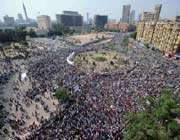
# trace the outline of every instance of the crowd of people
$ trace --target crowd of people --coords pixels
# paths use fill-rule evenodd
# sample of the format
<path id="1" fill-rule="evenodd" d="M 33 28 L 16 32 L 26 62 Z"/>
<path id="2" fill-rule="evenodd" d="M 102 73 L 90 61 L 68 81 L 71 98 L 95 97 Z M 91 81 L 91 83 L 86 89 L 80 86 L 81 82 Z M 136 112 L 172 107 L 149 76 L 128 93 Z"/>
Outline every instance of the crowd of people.
<path id="1" fill-rule="evenodd" d="M 45 109 L 50 113 L 49 119 L 39 118 L 39 125 L 33 124 L 25 129 L 15 129 L 15 133 L 12 137 L 17 139 L 21 139 L 20 136 L 24 134 L 25 139 L 106 139 L 122 139 L 124 130 L 126 123 L 124 119 L 127 112 L 131 111 L 135 112 L 144 108 L 140 104 L 142 98 L 150 95 L 153 96 L 159 96 L 163 88 L 168 87 L 172 88 L 174 94 L 178 94 L 180 91 L 180 65 L 175 64 L 175 63 L 164 58 L 163 55 L 158 52 L 142 47 L 140 47 L 138 42 L 132 41 L 127 51 L 123 51 L 127 48 L 121 46 L 123 35 L 121 34 L 116 34 L 111 43 L 118 45 L 118 47 L 114 48 L 118 53 L 123 53 L 131 60 L 133 65 L 128 66 L 124 69 L 120 69 L 113 72 L 105 73 L 87 73 L 79 69 L 75 66 L 69 65 L 66 60 L 70 53 L 75 52 L 75 54 L 95 50 L 112 50 L 108 48 L 108 44 L 91 44 L 87 46 L 65 47 L 54 47 L 51 44 L 53 51 L 43 51 L 37 59 L 30 59 L 28 62 L 27 74 L 32 84 L 32 89 L 28 90 L 25 95 L 28 100 L 32 101 L 43 102 L 37 97 L 41 94 L 48 92 L 51 94 L 57 89 L 65 89 L 66 93 L 69 98 L 66 102 L 59 101 L 56 111 L 51 112 L 48 106 L 44 102 L 42 103 Z M 48 47 L 50 43 L 44 44 L 40 41 L 42 47 L 46 46 Z M 31 45 L 38 42 L 34 41 Z M 52 95 L 48 98 L 54 98 Z M 38 116 L 37 112 L 34 116 Z"/>

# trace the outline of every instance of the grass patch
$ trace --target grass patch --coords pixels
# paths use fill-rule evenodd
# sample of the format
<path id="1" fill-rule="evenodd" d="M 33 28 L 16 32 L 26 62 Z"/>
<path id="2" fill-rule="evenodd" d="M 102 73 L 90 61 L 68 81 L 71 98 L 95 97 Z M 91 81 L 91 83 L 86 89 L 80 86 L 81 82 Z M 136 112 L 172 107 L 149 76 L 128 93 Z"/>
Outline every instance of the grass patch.
<path id="1" fill-rule="evenodd" d="M 101 62 L 103 62 L 107 60 L 105 56 L 104 58 L 104 55 L 99 53 L 97 54 L 95 54 L 93 58 L 95 60 Z"/>
<path id="2" fill-rule="evenodd" d="M 69 99 L 69 97 L 66 90 L 64 89 L 58 89 L 55 91 L 55 95 L 54 96 L 59 100 L 63 102 L 67 102 Z"/>

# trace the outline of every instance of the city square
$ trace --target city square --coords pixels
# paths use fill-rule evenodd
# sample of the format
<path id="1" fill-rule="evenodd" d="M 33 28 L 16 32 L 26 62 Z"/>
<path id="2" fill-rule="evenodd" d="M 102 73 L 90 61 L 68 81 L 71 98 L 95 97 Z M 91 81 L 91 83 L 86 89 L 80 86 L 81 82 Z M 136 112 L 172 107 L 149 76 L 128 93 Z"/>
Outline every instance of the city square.
<path id="1" fill-rule="evenodd" d="M 50 16 L 57 9 L 56 5 L 64 6 L 66 2 L 56 3 L 53 7 L 50 15 L 40 13 L 35 7 L 41 7 L 38 5 L 32 8 L 37 12 L 36 19 L 31 18 L 29 14 L 28 7 L 25 2 L 21 2 L 24 16 L 19 12 L 16 19 L 12 16 L 4 15 L 2 23 L 0 19 L 0 120 L 0 140 L 91 140 L 144 140 L 149 139 L 156 140 L 178 140 L 180 133 L 180 106 L 179 102 L 180 94 L 180 16 L 174 14 L 178 9 L 173 11 L 174 17 L 173 19 L 166 19 L 164 15 L 166 14 L 165 9 L 173 7 L 175 2 L 171 5 L 166 3 L 158 4 L 151 2 L 154 6 L 153 10 L 147 10 L 147 6 L 152 9 L 150 5 L 144 3 L 144 11 L 138 12 L 143 9 L 137 1 L 138 8 L 131 2 L 124 2 L 121 7 L 122 15 L 120 19 L 112 19 L 107 12 L 97 12 L 98 8 L 95 11 L 94 17 L 88 13 L 84 14 L 83 10 L 76 11 L 70 10 L 61 10 L 55 13 L 55 20 Z M 98 6 L 108 12 L 107 8 L 97 4 Z M 42 4 L 50 5 L 54 3 L 44 2 Z M 139 15 L 137 20 L 135 9 Z M 111 11 L 115 10 L 115 4 Z M 75 2 L 73 6 L 78 5 Z M 49 11 L 50 7 L 45 10 Z M 81 0 L 78 4 L 82 4 Z"/>

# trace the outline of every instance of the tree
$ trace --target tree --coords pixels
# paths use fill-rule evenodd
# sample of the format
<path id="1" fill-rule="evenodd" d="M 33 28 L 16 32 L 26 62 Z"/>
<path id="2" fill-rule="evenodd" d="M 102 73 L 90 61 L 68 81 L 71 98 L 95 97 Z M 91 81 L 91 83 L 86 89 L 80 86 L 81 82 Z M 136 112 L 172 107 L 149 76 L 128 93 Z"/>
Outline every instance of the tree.
<path id="1" fill-rule="evenodd" d="M 15 36 L 15 31 L 11 29 L 5 29 L 4 31 L 6 38 L 5 42 L 10 42 L 15 40 L 16 39 Z"/>
<path id="2" fill-rule="evenodd" d="M 26 39 L 26 35 L 29 35 L 31 37 L 35 37 L 37 36 L 35 32 L 33 32 L 35 31 L 31 29 L 29 32 L 26 31 L 24 26 L 20 26 L 22 27 L 17 27 L 14 29 L 10 29 L 0 30 L 0 41 L 1 43 L 12 42 L 18 42 L 25 41 Z"/>
<path id="3" fill-rule="evenodd" d="M 15 30 L 15 40 L 13 40 L 19 42 L 20 41 L 24 41 L 26 38 L 27 33 L 24 26 L 20 26 L 22 27 L 16 27 Z"/>
<path id="4" fill-rule="evenodd" d="M 32 29 L 30 29 L 30 31 L 28 33 L 29 36 L 33 38 L 36 37 L 37 37 L 37 36 L 34 30 Z"/>
<path id="5" fill-rule="evenodd" d="M 138 32 L 135 32 L 130 35 L 131 38 L 136 39 L 137 33 Z"/>
<path id="6" fill-rule="evenodd" d="M 180 124 L 176 121 L 178 120 L 175 119 L 180 117 L 180 111 L 178 103 L 179 103 L 179 99 L 173 98 L 172 94 L 173 94 L 171 90 L 169 89 L 164 89 L 160 98 L 156 99 L 151 97 L 149 97 L 143 101 L 147 102 L 149 102 L 149 106 L 143 111 L 136 113 L 130 113 L 127 118 L 127 122 L 128 122 L 124 135 L 124 139 L 127 140 L 145 140 L 143 139 L 152 140 L 178 140 L 180 137 Z"/>
<path id="7" fill-rule="evenodd" d="M 3 43 L 7 42 L 8 40 L 8 38 L 7 33 L 2 30 L 0 30 L 0 42 Z"/>
<path id="8" fill-rule="evenodd" d="M 69 97 L 67 91 L 64 89 L 58 89 L 55 91 L 55 95 L 54 96 L 59 100 L 63 102 L 67 102 L 69 99 Z"/>
<path id="9" fill-rule="evenodd" d="M 70 29 L 71 28 L 62 25 L 58 23 L 53 23 L 52 25 L 52 29 L 48 32 L 48 36 L 59 35 L 59 36 L 68 34 L 72 35 L 75 31 Z"/>

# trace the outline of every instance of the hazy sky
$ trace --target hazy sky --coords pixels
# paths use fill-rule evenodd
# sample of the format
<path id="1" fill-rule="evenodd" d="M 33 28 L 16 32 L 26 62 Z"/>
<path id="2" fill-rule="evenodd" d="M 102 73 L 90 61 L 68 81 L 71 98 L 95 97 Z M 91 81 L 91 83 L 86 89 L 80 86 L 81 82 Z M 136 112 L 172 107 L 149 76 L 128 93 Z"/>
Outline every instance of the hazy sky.
<path id="1" fill-rule="evenodd" d="M 135 9 L 136 13 L 136 16 L 144 10 L 144 11 L 148 11 L 152 10 L 155 4 L 163 4 L 162 12 L 161 13 L 161 17 L 170 18 L 175 16 L 179 14 L 180 16 L 180 0 L 0 0 L 0 19 L 2 20 L 3 16 L 6 15 L 13 16 L 16 18 L 18 13 L 23 13 L 22 2 L 24 2 L 26 6 L 27 12 L 29 17 L 34 19 L 40 14 L 38 13 L 43 14 L 51 16 L 52 19 L 55 19 L 55 14 L 60 13 L 64 10 L 72 10 L 79 11 L 79 13 L 83 15 L 85 20 L 86 20 L 86 13 L 88 12 L 90 16 L 91 17 L 92 17 L 96 14 L 107 14 L 111 19 L 115 19 L 119 20 L 122 15 L 122 5 L 127 4 L 131 4 L 132 9 Z"/>

